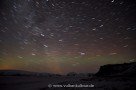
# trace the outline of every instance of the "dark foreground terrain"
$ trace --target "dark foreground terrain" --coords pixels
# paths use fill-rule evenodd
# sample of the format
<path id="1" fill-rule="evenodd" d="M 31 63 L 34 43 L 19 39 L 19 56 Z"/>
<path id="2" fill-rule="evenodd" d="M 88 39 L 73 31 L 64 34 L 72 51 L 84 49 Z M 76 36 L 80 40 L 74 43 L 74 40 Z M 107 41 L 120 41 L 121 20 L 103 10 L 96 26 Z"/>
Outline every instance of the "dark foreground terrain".
<path id="1" fill-rule="evenodd" d="M 34 73 L 31 75 L 29 75 L 27 71 L 27 75 L 25 75 L 26 73 L 22 75 L 18 73 L 18 74 L 14 72 L 6 73 L 6 74 L 1 73 L 0 80 L 0 90 L 136 90 L 136 63 L 129 63 L 127 64 L 108 65 L 101 66 L 100 70 L 95 75 L 91 76 L 84 76 L 73 74 L 65 76 L 66 75 L 53 75 L 49 74 L 44 76 L 45 75 L 38 75 Z M 5 71 L 8 72 L 10 71 Z M 13 75 L 14 74 L 16 75 Z"/>
<path id="2" fill-rule="evenodd" d="M 14 76 L 2 76 L 4 77 L 0 77 L 0 90 L 136 90 L 136 84 L 135 86 L 136 80 L 136 78 L 132 77 L 91 77 L 93 78 L 85 77 L 68 77 L 64 76 L 60 77 L 36 77 Z M 84 85 L 91 85 L 92 83 L 92 86 L 88 87 L 84 87 L 80 88 L 81 84 Z M 73 87 L 69 85 L 76 85 L 76 84 L 80 86 L 78 87 Z M 61 85 L 66 85 L 69 87 L 64 87 Z M 50 84 L 55 86 L 49 86 Z"/>

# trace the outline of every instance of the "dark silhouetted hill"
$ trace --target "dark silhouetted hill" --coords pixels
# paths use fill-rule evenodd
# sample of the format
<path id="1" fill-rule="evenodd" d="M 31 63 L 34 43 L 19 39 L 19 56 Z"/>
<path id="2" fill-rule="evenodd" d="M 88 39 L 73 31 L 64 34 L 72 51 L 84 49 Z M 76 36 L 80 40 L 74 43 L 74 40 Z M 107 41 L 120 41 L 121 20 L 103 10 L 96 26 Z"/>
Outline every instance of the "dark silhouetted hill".
<path id="1" fill-rule="evenodd" d="M 97 76 L 136 76 L 136 62 L 132 62 L 132 63 L 116 64 L 111 64 L 105 65 L 100 67 L 99 71 L 94 75 Z"/>

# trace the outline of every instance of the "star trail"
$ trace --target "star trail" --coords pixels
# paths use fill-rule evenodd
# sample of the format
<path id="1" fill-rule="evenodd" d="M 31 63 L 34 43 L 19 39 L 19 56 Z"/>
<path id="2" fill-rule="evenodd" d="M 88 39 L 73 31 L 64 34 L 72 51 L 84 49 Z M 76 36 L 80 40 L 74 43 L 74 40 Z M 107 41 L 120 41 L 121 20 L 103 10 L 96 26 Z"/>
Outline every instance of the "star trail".
<path id="1" fill-rule="evenodd" d="M 70 72 L 96 72 L 100 66 L 106 64 L 121 63 L 132 62 L 136 61 L 136 41 L 135 37 L 136 31 L 136 0 L 1 0 L 0 3 L 0 70 L 11 69 L 17 69 L 42 72 L 60 73 L 62 74 Z"/>

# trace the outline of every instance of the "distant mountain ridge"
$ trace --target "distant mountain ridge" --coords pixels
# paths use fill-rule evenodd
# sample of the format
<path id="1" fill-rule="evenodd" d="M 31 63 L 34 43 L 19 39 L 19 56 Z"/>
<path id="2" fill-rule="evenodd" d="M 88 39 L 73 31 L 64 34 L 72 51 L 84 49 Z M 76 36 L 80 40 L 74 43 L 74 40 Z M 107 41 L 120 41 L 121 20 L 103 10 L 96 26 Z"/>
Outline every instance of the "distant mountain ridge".
<path id="1" fill-rule="evenodd" d="M 57 74 L 45 73 L 33 72 L 20 70 L 0 70 L 0 76 L 50 76 L 55 75 Z"/>
<path id="2" fill-rule="evenodd" d="M 136 76 L 136 62 L 132 62 L 132 63 L 116 64 L 109 64 L 101 66 L 99 70 L 94 76 Z M 44 73 L 34 72 L 19 70 L 0 70 L 0 76 L 44 76 L 48 77 L 53 76 L 62 76 L 58 74 Z M 84 74 L 85 75 L 78 75 L 78 74 L 75 76 L 88 76 Z M 73 74 L 72 75 L 73 77 Z"/>

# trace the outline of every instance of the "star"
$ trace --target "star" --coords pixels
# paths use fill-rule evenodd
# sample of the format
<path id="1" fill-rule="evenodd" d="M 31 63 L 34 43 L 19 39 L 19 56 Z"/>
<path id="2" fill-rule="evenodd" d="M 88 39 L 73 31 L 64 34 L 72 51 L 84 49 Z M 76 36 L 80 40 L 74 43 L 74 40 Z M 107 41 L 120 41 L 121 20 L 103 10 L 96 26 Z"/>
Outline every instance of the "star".
<path id="1" fill-rule="evenodd" d="M 79 52 L 81 56 L 85 55 L 86 53 L 83 52 Z"/>

